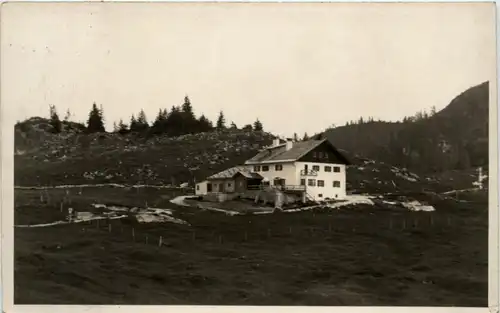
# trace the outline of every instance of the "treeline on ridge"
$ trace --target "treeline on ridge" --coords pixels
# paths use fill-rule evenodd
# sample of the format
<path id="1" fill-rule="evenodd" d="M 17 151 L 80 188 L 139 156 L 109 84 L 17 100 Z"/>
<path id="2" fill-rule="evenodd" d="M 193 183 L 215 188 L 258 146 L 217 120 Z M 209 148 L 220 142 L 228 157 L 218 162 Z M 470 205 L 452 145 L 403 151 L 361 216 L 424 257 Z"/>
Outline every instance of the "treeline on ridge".
<path id="1" fill-rule="evenodd" d="M 160 109 L 155 119 L 152 123 L 148 122 L 145 112 L 141 109 L 137 115 L 133 114 L 130 119 L 129 123 L 125 123 L 122 118 L 118 123 L 113 122 L 113 132 L 124 135 L 133 133 L 144 136 L 166 135 L 172 137 L 211 131 L 231 129 L 235 130 L 239 129 L 233 121 L 228 126 L 223 111 L 220 111 L 215 125 L 203 113 L 197 118 L 195 114 L 189 97 L 185 96 L 183 104 L 179 106 L 173 106 L 168 110 L 164 108 Z M 60 133 L 64 131 L 63 125 L 71 123 L 74 129 L 87 133 L 106 133 L 104 113 L 101 105 L 98 109 L 96 103 L 93 103 L 86 124 L 80 123 L 68 122 L 71 115 L 68 111 L 62 122 L 54 105 L 50 105 L 50 127 L 49 131 L 53 133 Z M 241 129 L 247 131 L 263 131 L 263 126 L 259 119 L 256 119 L 254 123 L 245 125 Z"/>

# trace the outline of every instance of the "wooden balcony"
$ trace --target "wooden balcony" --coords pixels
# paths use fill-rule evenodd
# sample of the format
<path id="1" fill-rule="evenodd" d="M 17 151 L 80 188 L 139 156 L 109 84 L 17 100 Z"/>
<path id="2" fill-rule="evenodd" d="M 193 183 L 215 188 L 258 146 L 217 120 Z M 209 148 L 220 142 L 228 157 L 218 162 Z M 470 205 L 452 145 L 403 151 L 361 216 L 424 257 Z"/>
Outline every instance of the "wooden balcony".
<path id="1" fill-rule="evenodd" d="M 304 169 L 300 171 L 300 175 L 303 176 L 316 176 L 318 175 L 317 171 L 311 170 L 306 170 Z"/>

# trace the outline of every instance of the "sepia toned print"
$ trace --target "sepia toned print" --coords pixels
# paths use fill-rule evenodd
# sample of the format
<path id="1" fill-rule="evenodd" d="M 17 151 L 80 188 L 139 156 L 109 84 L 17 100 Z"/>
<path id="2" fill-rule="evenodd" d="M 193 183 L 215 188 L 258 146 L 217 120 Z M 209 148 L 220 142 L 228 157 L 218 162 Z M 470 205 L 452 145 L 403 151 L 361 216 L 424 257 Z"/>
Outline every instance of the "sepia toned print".
<path id="1" fill-rule="evenodd" d="M 496 98 L 494 5 L 485 4 L 211 3 L 10 3 L 2 7 L 1 48 L 3 125 L 13 134 L 14 201 L 13 206 L 13 304 L 144 305 L 413 306 L 487 307 L 492 302 L 488 242 L 492 179 L 496 179 L 496 159 L 492 159 L 492 140 L 496 142 Z"/>

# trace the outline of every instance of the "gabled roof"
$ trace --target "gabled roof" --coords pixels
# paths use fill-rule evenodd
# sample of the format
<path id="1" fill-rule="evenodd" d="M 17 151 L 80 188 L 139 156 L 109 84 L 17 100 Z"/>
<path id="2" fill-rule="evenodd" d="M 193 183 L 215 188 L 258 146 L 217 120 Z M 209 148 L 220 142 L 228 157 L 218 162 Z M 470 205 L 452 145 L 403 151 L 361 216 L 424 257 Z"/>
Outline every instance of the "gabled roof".
<path id="1" fill-rule="evenodd" d="M 258 164 L 262 163 L 285 162 L 294 162 L 296 161 L 326 141 L 330 144 L 339 158 L 345 161 L 346 165 L 350 163 L 326 138 L 321 140 L 311 140 L 298 142 L 294 142 L 291 149 L 286 150 L 286 144 L 281 144 L 275 147 L 270 147 L 266 148 L 250 159 L 245 162 L 245 164 Z"/>
<path id="2" fill-rule="evenodd" d="M 262 179 L 262 176 L 257 173 L 253 172 L 251 172 L 246 168 L 248 167 L 241 166 L 237 166 L 225 170 L 207 177 L 207 180 L 222 179 L 226 179 L 233 178 L 235 175 L 240 174 L 247 178 L 251 179 L 255 178 L 256 179 Z"/>

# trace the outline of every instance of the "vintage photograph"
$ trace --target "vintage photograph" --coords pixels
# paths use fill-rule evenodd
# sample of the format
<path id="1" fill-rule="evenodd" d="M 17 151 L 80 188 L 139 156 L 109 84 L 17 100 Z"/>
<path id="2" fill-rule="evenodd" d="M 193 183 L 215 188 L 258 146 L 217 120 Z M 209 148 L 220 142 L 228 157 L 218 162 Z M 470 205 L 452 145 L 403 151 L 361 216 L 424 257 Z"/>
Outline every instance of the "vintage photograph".
<path id="1" fill-rule="evenodd" d="M 496 45 L 495 3 L 29 3 L 6 3 L 1 8 L 1 90 L 2 124 L 13 136 L 13 304 L 138 305 L 345 306 L 394 306 L 489 307 L 489 194 L 499 192 L 491 184 L 491 141 L 497 142 L 496 113 Z"/>

